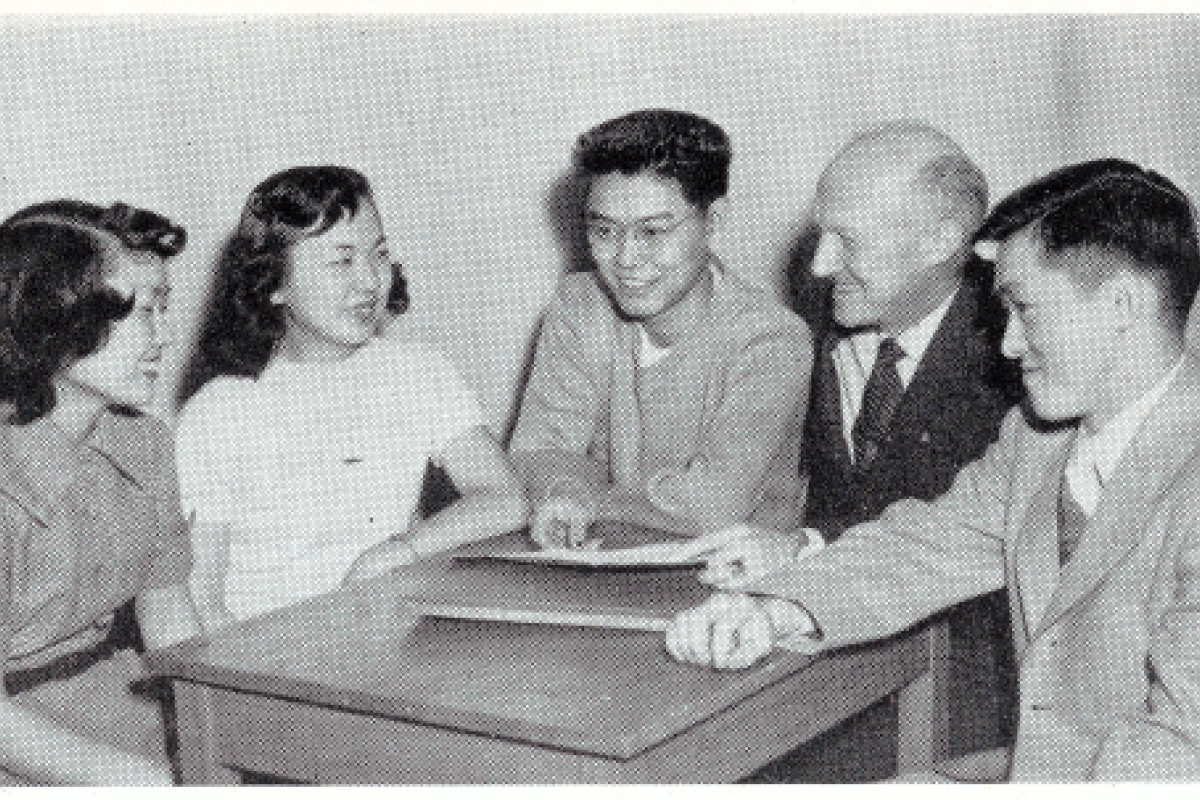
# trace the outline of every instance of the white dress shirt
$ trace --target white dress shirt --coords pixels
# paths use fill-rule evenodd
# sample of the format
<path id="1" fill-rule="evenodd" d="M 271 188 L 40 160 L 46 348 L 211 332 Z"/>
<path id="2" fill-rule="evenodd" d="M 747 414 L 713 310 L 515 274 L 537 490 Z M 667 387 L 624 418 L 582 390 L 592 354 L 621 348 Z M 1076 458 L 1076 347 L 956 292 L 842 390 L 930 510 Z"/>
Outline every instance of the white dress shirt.
<path id="1" fill-rule="evenodd" d="M 1094 514 L 1105 486 L 1109 483 L 1122 455 L 1147 416 L 1158 403 L 1178 372 L 1182 363 L 1182 358 L 1157 383 L 1137 400 L 1125 408 L 1094 433 L 1088 433 L 1084 428 L 1080 428 L 1065 469 L 1065 476 L 1074 500 L 1089 517 Z"/>
<path id="2" fill-rule="evenodd" d="M 852 431 L 860 409 L 865 388 L 874 365 L 880 343 L 884 337 L 877 329 L 867 329 L 844 338 L 834 348 L 832 356 L 838 381 L 841 401 L 842 427 L 848 450 L 853 458 L 854 446 Z M 927 348 L 942 322 L 957 292 L 950 294 L 940 305 L 915 324 L 906 329 L 894 338 L 906 354 L 896 365 L 903 386 L 907 389 Z"/>

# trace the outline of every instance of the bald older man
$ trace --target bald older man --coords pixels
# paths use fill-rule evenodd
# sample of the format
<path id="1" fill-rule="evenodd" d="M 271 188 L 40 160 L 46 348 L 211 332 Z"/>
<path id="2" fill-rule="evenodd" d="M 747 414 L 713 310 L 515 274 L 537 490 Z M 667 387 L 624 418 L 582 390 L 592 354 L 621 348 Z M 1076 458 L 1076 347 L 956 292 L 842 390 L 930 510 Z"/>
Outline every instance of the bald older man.
<path id="1" fill-rule="evenodd" d="M 1020 375 L 999 355 L 1003 316 L 990 291 L 990 269 L 972 255 L 971 242 L 986 212 L 987 188 L 983 174 L 957 143 L 940 131 L 919 123 L 896 121 L 856 136 L 839 152 L 820 177 L 812 214 L 821 237 L 810 270 L 833 285 L 827 313 L 834 323 L 819 336 L 804 442 L 804 464 L 810 483 L 804 523 L 832 541 L 847 527 L 873 518 L 894 501 L 908 497 L 931 499 L 947 490 L 961 467 L 979 456 L 997 436 L 1003 416 L 1020 395 Z M 951 740 L 956 753 L 1004 743 L 1014 727 L 1011 713 L 1015 683 L 1006 601 L 1000 592 L 951 612 L 952 691 Z M 850 766 L 865 745 L 883 747 L 895 737 L 870 735 L 895 726 L 895 706 L 880 705 L 843 730 L 793 754 L 776 773 L 798 780 L 844 780 L 857 776 Z"/>

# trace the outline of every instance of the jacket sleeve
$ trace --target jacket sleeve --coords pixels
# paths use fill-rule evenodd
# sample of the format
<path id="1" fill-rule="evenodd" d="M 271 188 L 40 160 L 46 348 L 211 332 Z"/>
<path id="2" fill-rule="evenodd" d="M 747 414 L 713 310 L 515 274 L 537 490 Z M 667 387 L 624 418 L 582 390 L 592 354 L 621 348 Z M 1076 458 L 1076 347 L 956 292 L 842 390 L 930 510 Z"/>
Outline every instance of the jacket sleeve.
<path id="1" fill-rule="evenodd" d="M 1024 425 L 1019 408 L 1007 415 L 999 438 L 981 458 L 963 467 L 949 491 L 933 501 L 903 500 L 889 506 L 877 520 L 852 527 L 823 551 L 750 584 L 745 590 L 795 601 L 810 613 L 821 632 L 817 640 L 806 637 L 784 643 L 786 647 L 806 651 L 822 650 L 892 635 L 958 602 L 1001 588 L 1004 584 L 1004 538 L 1011 482 Z"/>
<path id="2" fill-rule="evenodd" d="M 717 528 L 746 521 L 759 497 L 768 468 L 798 469 L 799 433 L 803 428 L 813 357 L 812 338 L 803 322 L 797 318 L 754 337 L 741 348 L 726 373 L 724 396 L 713 418 L 705 423 L 706 436 L 697 454 L 683 470 L 663 470 L 650 476 L 646 492 L 651 502 L 669 513 L 697 521 L 707 528 Z M 788 446 L 796 449 L 792 458 L 780 458 Z"/>
<path id="3" fill-rule="evenodd" d="M 525 481 L 532 500 L 537 501 L 564 484 L 579 483 L 598 489 L 607 482 L 606 467 L 587 453 L 605 404 L 600 379 L 589 366 L 585 341 L 586 332 L 581 329 L 581 314 L 574 313 L 564 300 L 564 287 L 560 288 L 543 318 L 533 365 L 510 446 L 510 455 Z"/>

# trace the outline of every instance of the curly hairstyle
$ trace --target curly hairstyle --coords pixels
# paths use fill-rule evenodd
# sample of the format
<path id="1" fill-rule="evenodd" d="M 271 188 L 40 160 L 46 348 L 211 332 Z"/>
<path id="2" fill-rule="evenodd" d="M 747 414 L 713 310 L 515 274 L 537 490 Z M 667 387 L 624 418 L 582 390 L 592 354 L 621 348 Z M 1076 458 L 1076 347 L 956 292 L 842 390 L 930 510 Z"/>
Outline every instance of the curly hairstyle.
<path id="1" fill-rule="evenodd" d="M 685 198 L 696 207 L 706 210 L 711 203 L 727 193 L 729 169 L 732 153 L 730 141 L 723 129 L 707 119 L 690 113 L 664 109 L 645 109 L 606 121 L 580 135 L 575 148 L 575 165 L 586 178 L 618 172 L 631 175 L 647 170 L 663 177 L 679 180 Z"/>
<path id="2" fill-rule="evenodd" d="M 1129 162 L 1111 158 L 1090 161 L 1061 168 L 1013 192 L 995 207 L 977 235 L 977 241 L 998 242 L 1028 228 L 1050 255 L 1070 249 L 1091 247 L 1121 254 L 1133 267 L 1155 277 L 1162 290 L 1163 302 L 1177 328 L 1183 328 L 1200 283 L 1200 255 L 1193 209 L 1188 197 L 1167 178 Z M 1093 260 L 1094 271 L 1072 276 L 1086 286 L 1096 286 L 1112 269 L 1108 262 Z"/>
<path id="3" fill-rule="evenodd" d="M 252 190 L 235 231 L 222 251 L 205 320 L 201 326 L 193 368 L 183 390 L 184 400 L 208 380 L 219 375 L 259 376 L 286 331 L 286 310 L 270 298 L 284 284 L 290 265 L 290 249 L 299 241 L 320 236 L 344 218 L 354 218 L 363 202 L 373 200 L 368 180 L 356 170 L 337 166 L 295 167 L 272 175 Z M 391 284 L 385 306 L 393 314 L 403 313 L 408 307 L 407 287 L 400 264 L 394 263 L 391 270 Z"/>
<path id="4" fill-rule="evenodd" d="M 55 407 L 54 376 L 74 361 L 96 353 L 105 342 L 113 324 L 130 313 L 135 301 L 104 284 L 109 274 L 108 258 L 115 246 L 170 257 L 181 251 L 186 241 L 186 231 L 158 214 L 119 203 L 107 208 L 72 200 L 58 200 L 26 207 L 0 225 L 0 399 L 13 405 L 8 421 L 22 425 L 43 416 Z"/>

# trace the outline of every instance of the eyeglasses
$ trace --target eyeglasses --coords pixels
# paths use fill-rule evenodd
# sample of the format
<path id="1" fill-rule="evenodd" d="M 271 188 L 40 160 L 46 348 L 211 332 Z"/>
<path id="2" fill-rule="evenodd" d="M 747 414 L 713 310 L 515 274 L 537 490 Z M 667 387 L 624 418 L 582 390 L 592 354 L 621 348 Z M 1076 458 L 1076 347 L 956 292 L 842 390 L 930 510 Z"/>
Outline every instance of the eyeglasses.
<path id="1" fill-rule="evenodd" d="M 586 235 L 593 246 L 615 246 L 629 238 L 637 248 L 652 249 L 662 244 L 686 222 L 695 215 L 689 214 L 682 217 L 671 219 L 640 220 L 624 224 L 601 218 L 585 220 Z"/>

